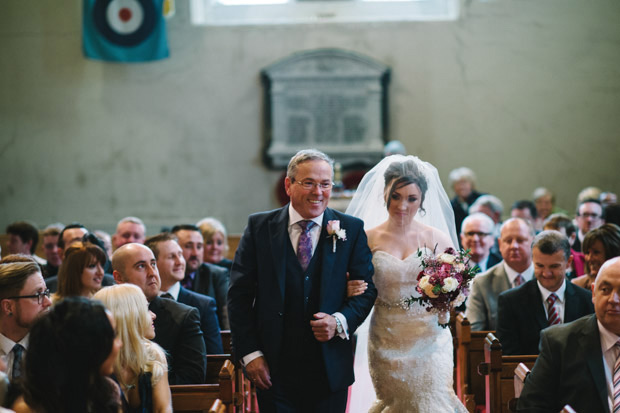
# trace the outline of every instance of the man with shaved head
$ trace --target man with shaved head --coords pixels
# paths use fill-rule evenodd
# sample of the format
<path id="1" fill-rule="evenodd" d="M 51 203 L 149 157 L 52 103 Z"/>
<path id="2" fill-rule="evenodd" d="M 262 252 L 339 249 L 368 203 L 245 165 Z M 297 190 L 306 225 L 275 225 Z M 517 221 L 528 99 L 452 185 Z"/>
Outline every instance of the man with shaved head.
<path id="1" fill-rule="evenodd" d="M 614 383 L 620 380 L 619 372 L 615 373 L 620 352 L 617 344 L 620 339 L 620 256 L 606 261 L 600 269 L 592 288 L 592 300 L 594 304 L 595 314 L 586 316 L 570 323 L 550 327 L 541 332 L 540 345 L 540 354 L 532 371 L 525 382 L 524 388 L 518 400 L 517 412 L 550 412 L 560 411 L 567 403 L 577 412 L 613 412 L 620 408 L 620 397 L 614 399 L 614 394 L 620 390 Z"/>
<path id="2" fill-rule="evenodd" d="M 113 273 L 116 283 L 130 283 L 136 285 L 142 289 L 149 303 L 149 310 L 156 314 L 156 318 L 154 322 L 156 335 L 153 341 L 159 344 L 166 351 L 169 368 L 169 384 L 198 384 L 204 382 L 206 370 L 206 354 L 205 345 L 200 327 L 200 317 L 197 309 L 159 296 L 161 282 L 155 258 L 153 252 L 142 244 L 130 243 L 122 246 L 115 251 L 112 258 Z"/>

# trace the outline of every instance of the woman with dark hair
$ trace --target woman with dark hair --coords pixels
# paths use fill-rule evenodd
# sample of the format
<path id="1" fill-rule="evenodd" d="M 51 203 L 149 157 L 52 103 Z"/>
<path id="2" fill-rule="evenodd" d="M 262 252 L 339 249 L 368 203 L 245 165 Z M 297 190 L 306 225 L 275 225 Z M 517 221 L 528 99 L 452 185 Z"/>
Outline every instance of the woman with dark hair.
<path id="1" fill-rule="evenodd" d="M 614 224 L 608 223 L 590 231 L 585 235 L 582 246 L 582 251 L 585 256 L 585 274 L 572 280 L 573 283 L 589 290 L 594 282 L 600 268 L 605 261 L 620 255 L 620 227 Z"/>
<path id="2" fill-rule="evenodd" d="M 104 268 L 106 261 L 106 256 L 104 251 L 98 246 L 89 242 L 74 242 L 66 251 L 58 275 L 58 290 L 52 301 L 57 302 L 65 297 L 74 296 L 81 296 L 89 298 L 101 288 L 104 275 Z"/>
<path id="3" fill-rule="evenodd" d="M 35 323 L 30 332 L 29 346 L 24 365 L 23 381 L 24 397 L 14 406 L 15 412 L 68 413 L 80 412 L 97 413 L 118 413 L 120 409 L 120 391 L 117 384 L 107 376 L 111 374 L 122 343 L 116 334 L 114 319 L 101 303 L 81 297 L 67 297 L 55 306 Z"/>
<path id="4" fill-rule="evenodd" d="M 355 362 L 355 382 L 352 390 L 351 411 L 388 412 L 427 412 L 434 411 L 463 413 L 467 411 L 453 391 L 453 347 L 450 331 L 439 326 L 437 314 L 429 312 L 420 304 L 404 305 L 402 299 L 411 296 L 419 297 L 417 277 L 422 267 L 419 252 L 443 252 L 446 248 L 458 246 L 453 214 L 448 197 L 442 186 L 436 168 L 416 157 L 395 155 L 385 158 L 364 177 L 346 212 L 363 219 L 375 270 L 373 278 L 378 294 L 370 321 L 367 340 L 360 333 L 363 327 L 359 328 Z M 369 362 L 365 363 L 363 345 L 367 342 Z M 372 387 L 377 395 L 371 408 L 368 397 L 373 395 Z M 355 398 L 366 400 L 359 405 Z M 368 383 L 368 368 L 372 384 Z"/>

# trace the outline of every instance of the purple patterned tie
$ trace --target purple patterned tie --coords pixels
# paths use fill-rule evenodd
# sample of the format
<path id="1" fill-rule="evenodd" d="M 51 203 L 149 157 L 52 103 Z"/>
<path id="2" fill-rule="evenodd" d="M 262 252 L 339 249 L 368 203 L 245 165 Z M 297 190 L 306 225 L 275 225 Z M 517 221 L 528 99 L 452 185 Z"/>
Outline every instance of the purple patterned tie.
<path id="1" fill-rule="evenodd" d="M 614 367 L 613 375 L 612 380 L 613 378 L 613 389 L 614 393 L 613 398 L 613 412 L 615 413 L 620 412 L 620 353 L 616 360 Z M 620 341 L 615 343 L 616 348 L 620 348 Z"/>
<path id="2" fill-rule="evenodd" d="M 558 298 L 554 293 L 553 293 L 548 296 L 547 300 L 548 306 L 548 323 L 551 327 L 551 325 L 560 324 L 561 320 L 554 304 Z"/>
<path id="3" fill-rule="evenodd" d="M 310 262 L 312 255 L 312 240 L 310 232 L 316 223 L 310 220 L 303 220 L 296 223 L 301 227 L 302 231 L 298 241 L 297 254 L 298 259 L 301 266 L 304 271 L 306 270 Z"/>
<path id="4" fill-rule="evenodd" d="M 518 274 L 516 278 L 514 280 L 514 286 L 517 287 L 524 283 L 525 282 L 524 277 L 520 274 Z"/>

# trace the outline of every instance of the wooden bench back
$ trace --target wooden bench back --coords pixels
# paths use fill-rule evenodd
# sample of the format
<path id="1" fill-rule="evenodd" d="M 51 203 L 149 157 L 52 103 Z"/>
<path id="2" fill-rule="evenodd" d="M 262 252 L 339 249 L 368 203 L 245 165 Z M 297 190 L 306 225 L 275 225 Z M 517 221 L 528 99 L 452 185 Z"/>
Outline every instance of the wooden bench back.
<path id="1" fill-rule="evenodd" d="M 175 412 L 192 413 L 208 413 L 215 400 L 220 399 L 230 413 L 235 412 L 234 405 L 235 379 L 235 370 L 233 365 L 229 360 L 225 360 L 219 372 L 219 382 L 214 384 L 180 385 L 170 385 L 173 409 Z"/>
<path id="2" fill-rule="evenodd" d="M 457 353 L 456 362 L 456 387 L 457 395 L 470 412 L 475 412 L 475 406 L 485 404 L 485 379 L 483 375 L 478 374 L 478 365 L 484 361 L 484 342 L 489 331 L 471 331 L 471 325 L 463 313 L 459 313 L 456 317 L 456 349 Z"/>
<path id="3" fill-rule="evenodd" d="M 485 375 L 485 411 L 488 413 L 507 413 L 513 411 L 515 395 L 514 377 L 517 366 L 522 362 L 527 368 L 531 369 L 535 363 L 538 355 L 521 355 L 503 356 L 500 342 L 493 333 L 489 333 L 486 337 L 484 347 L 485 361 L 479 366 L 479 371 Z"/>

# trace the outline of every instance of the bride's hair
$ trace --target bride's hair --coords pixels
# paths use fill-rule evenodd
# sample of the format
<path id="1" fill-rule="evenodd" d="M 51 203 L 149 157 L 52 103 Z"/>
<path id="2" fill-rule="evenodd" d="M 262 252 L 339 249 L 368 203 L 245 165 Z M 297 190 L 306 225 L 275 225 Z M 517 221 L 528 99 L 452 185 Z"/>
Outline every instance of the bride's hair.
<path id="1" fill-rule="evenodd" d="M 396 190 L 411 184 L 416 184 L 421 192 L 421 196 L 420 211 L 425 212 L 423 206 L 426 192 L 428 188 L 428 184 L 426 179 L 413 160 L 407 160 L 403 162 L 394 162 L 389 165 L 384 173 L 385 185 L 386 206 L 389 208 L 392 195 Z"/>

